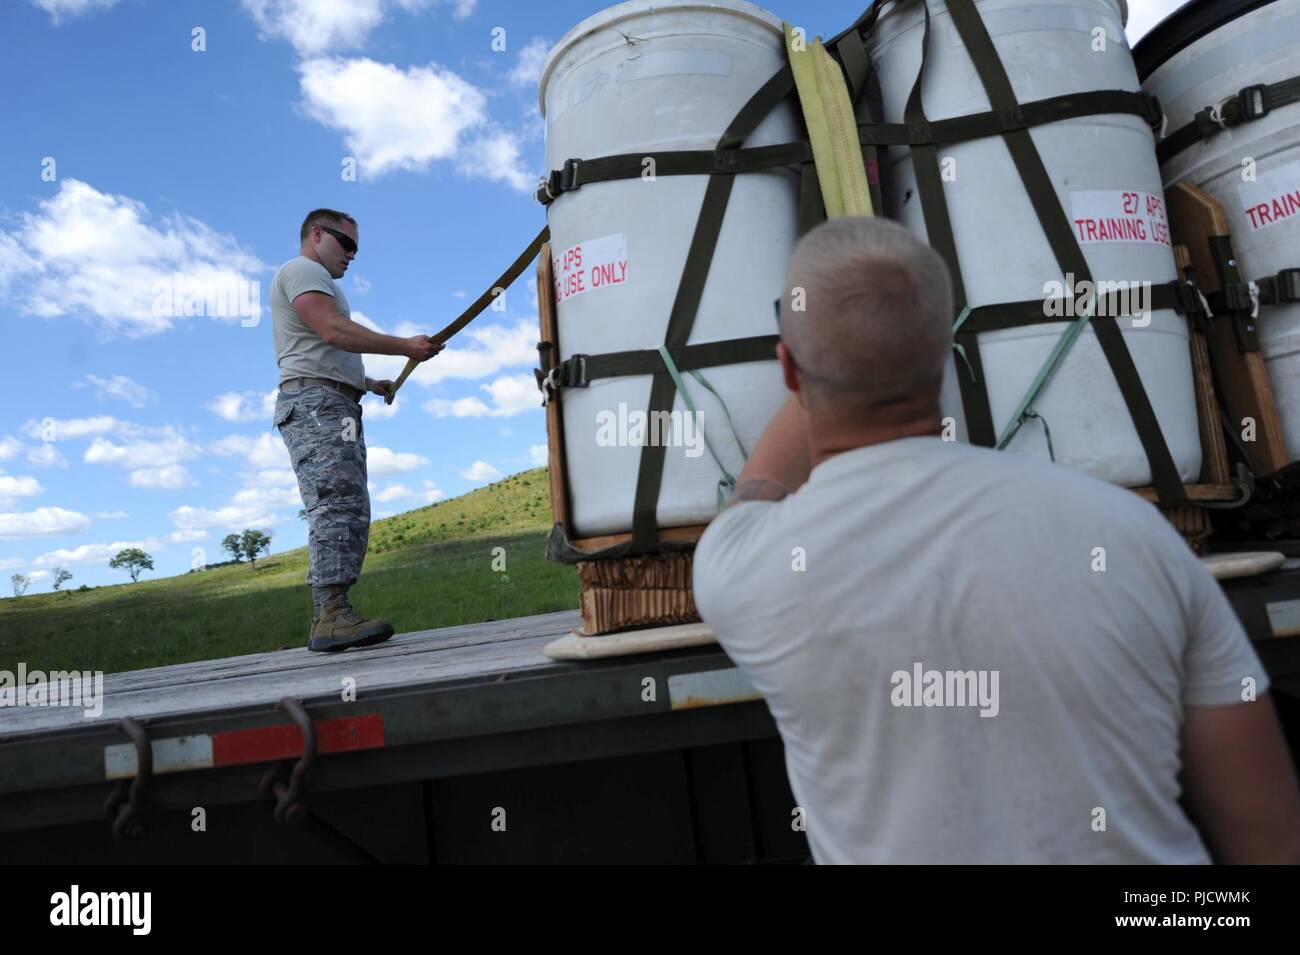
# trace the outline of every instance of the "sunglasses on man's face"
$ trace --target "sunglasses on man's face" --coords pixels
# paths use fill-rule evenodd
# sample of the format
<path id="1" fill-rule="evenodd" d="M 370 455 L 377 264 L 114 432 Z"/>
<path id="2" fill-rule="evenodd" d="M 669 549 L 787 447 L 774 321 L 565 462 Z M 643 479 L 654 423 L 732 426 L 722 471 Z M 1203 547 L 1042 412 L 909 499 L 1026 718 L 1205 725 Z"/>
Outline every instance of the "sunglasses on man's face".
<path id="1" fill-rule="evenodd" d="M 338 242 L 345 252 L 351 253 L 355 253 L 358 247 L 356 243 L 350 236 L 345 233 L 335 229 L 323 226 L 319 226 L 323 231 L 332 235 Z"/>

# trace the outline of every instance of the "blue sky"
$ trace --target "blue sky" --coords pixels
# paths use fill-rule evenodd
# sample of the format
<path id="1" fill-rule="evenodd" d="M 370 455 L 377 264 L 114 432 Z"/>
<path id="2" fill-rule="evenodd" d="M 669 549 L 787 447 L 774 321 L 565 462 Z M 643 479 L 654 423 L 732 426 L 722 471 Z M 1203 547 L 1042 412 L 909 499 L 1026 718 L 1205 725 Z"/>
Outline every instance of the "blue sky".
<path id="1" fill-rule="evenodd" d="M 508 264 L 545 221 L 531 194 L 544 160 L 535 86 L 541 61 L 559 35 L 608 3 L 555 0 L 548 4 L 447 0 L 5 0 L 0 7 L 0 80 L 5 91 L 0 159 L 0 321 L 4 325 L 8 408 L 0 424 L 0 572 L 31 577 L 30 593 L 50 590 L 56 565 L 73 572 L 72 587 L 125 581 L 106 561 L 124 546 L 141 546 L 155 557 L 154 577 L 183 573 L 197 562 L 223 560 L 221 537 L 250 526 L 272 533 L 275 553 L 306 543 L 298 493 L 280 437 L 269 426 L 277 372 L 266 300 L 274 269 L 297 253 L 297 229 L 307 209 L 323 205 L 346 209 L 360 220 L 361 253 L 342 282 L 356 319 L 392 335 L 430 334 L 450 321 Z M 532 377 L 537 336 L 535 287 L 521 279 L 507 294 L 503 312 L 488 311 L 412 377 L 391 409 L 372 396 L 364 401 L 375 519 L 457 494 L 544 462 L 545 424 Z M 866 0 L 780 1 L 765 6 L 814 34 L 832 35 L 856 18 Z M 178 300 L 195 287 L 233 288 L 247 303 L 257 281 L 261 315 L 186 315 L 158 292 L 181 283 Z M 1130 37 L 1142 32 L 1177 2 L 1131 0 Z M 395 378 L 405 359 L 367 355 L 368 375 Z M 505 50 L 493 50 L 493 28 L 504 28 Z M 356 180 L 344 181 L 343 162 L 356 159 Z M 206 50 L 194 50 L 196 26 Z"/>

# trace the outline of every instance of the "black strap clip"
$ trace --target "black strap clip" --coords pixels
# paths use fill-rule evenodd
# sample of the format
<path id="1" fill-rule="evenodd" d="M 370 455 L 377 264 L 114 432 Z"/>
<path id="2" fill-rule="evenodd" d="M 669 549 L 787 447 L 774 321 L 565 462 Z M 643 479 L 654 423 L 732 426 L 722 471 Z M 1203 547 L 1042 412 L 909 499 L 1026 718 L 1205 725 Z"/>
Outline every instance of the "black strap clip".
<path id="1" fill-rule="evenodd" d="M 1268 86 L 1264 84 L 1258 84 L 1242 88 L 1237 95 L 1237 113 L 1236 122 L 1239 123 L 1258 119 L 1268 114 L 1272 107 Z"/>
<path id="2" fill-rule="evenodd" d="M 587 387 L 589 383 L 587 376 L 587 354 L 577 353 L 564 362 L 564 373 L 560 376 L 563 387 Z"/>
<path id="3" fill-rule="evenodd" d="M 1263 279 L 1257 283 L 1261 291 L 1260 300 L 1261 304 L 1290 304 L 1300 302 L 1300 268 L 1287 268 L 1279 271 L 1276 276 Z"/>
<path id="4" fill-rule="evenodd" d="M 1224 286 L 1222 292 L 1224 306 L 1227 311 L 1251 313 L 1254 307 L 1251 298 L 1249 286 L 1242 283 L 1232 283 Z"/>
<path id="5" fill-rule="evenodd" d="M 541 179 L 536 195 L 537 201 L 546 207 L 561 194 L 578 188 L 577 173 L 580 160 L 576 158 L 570 158 L 565 161 L 560 169 L 550 171 L 549 175 Z"/>
<path id="6" fill-rule="evenodd" d="M 1143 117 L 1151 128 L 1158 134 L 1162 134 L 1165 127 L 1166 116 L 1158 98 L 1142 90 L 1142 99 L 1145 112 Z"/>

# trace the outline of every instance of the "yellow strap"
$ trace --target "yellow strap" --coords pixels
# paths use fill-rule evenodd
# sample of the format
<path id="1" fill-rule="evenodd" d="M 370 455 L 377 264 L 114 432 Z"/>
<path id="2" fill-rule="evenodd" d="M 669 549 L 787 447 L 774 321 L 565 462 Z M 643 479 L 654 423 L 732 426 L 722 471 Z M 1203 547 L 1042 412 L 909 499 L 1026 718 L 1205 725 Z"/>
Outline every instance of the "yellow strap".
<path id="1" fill-rule="evenodd" d="M 816 38 L 809 47 L 802 35 L 796 36 L 790 24 L 784 23 L 787 51 L 811 143 L 817 175 L 828 217 L 851 215 L 868 216 L 874 214 L 856 123 L 843 74 L 839 66 Z"/>

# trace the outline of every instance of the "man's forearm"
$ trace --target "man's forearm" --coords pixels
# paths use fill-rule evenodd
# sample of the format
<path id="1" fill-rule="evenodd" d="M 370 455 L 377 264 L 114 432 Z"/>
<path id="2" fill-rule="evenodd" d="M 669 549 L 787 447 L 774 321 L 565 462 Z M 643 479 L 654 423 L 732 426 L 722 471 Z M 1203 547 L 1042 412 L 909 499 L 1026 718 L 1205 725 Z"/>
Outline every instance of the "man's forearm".
<path id="1" fill-rule="evenodd" d="M 358 323 L 345 319 L 335 328 L 331 343 L 335 347 L 348 352 L 359 353 L 393 355 L 404 355 L 407 344 L 406 339 L 374 332 Z"/>
<path id="2" fill-rule="evenodd" d="M 794 491 L 807 482 L 811 469 L 811 458 L 808 450 L 805 418 L 797 396 L 792 393 L 768 424 L 738 477 L 733 502 L 751 499 L 776 499 Z"/>

